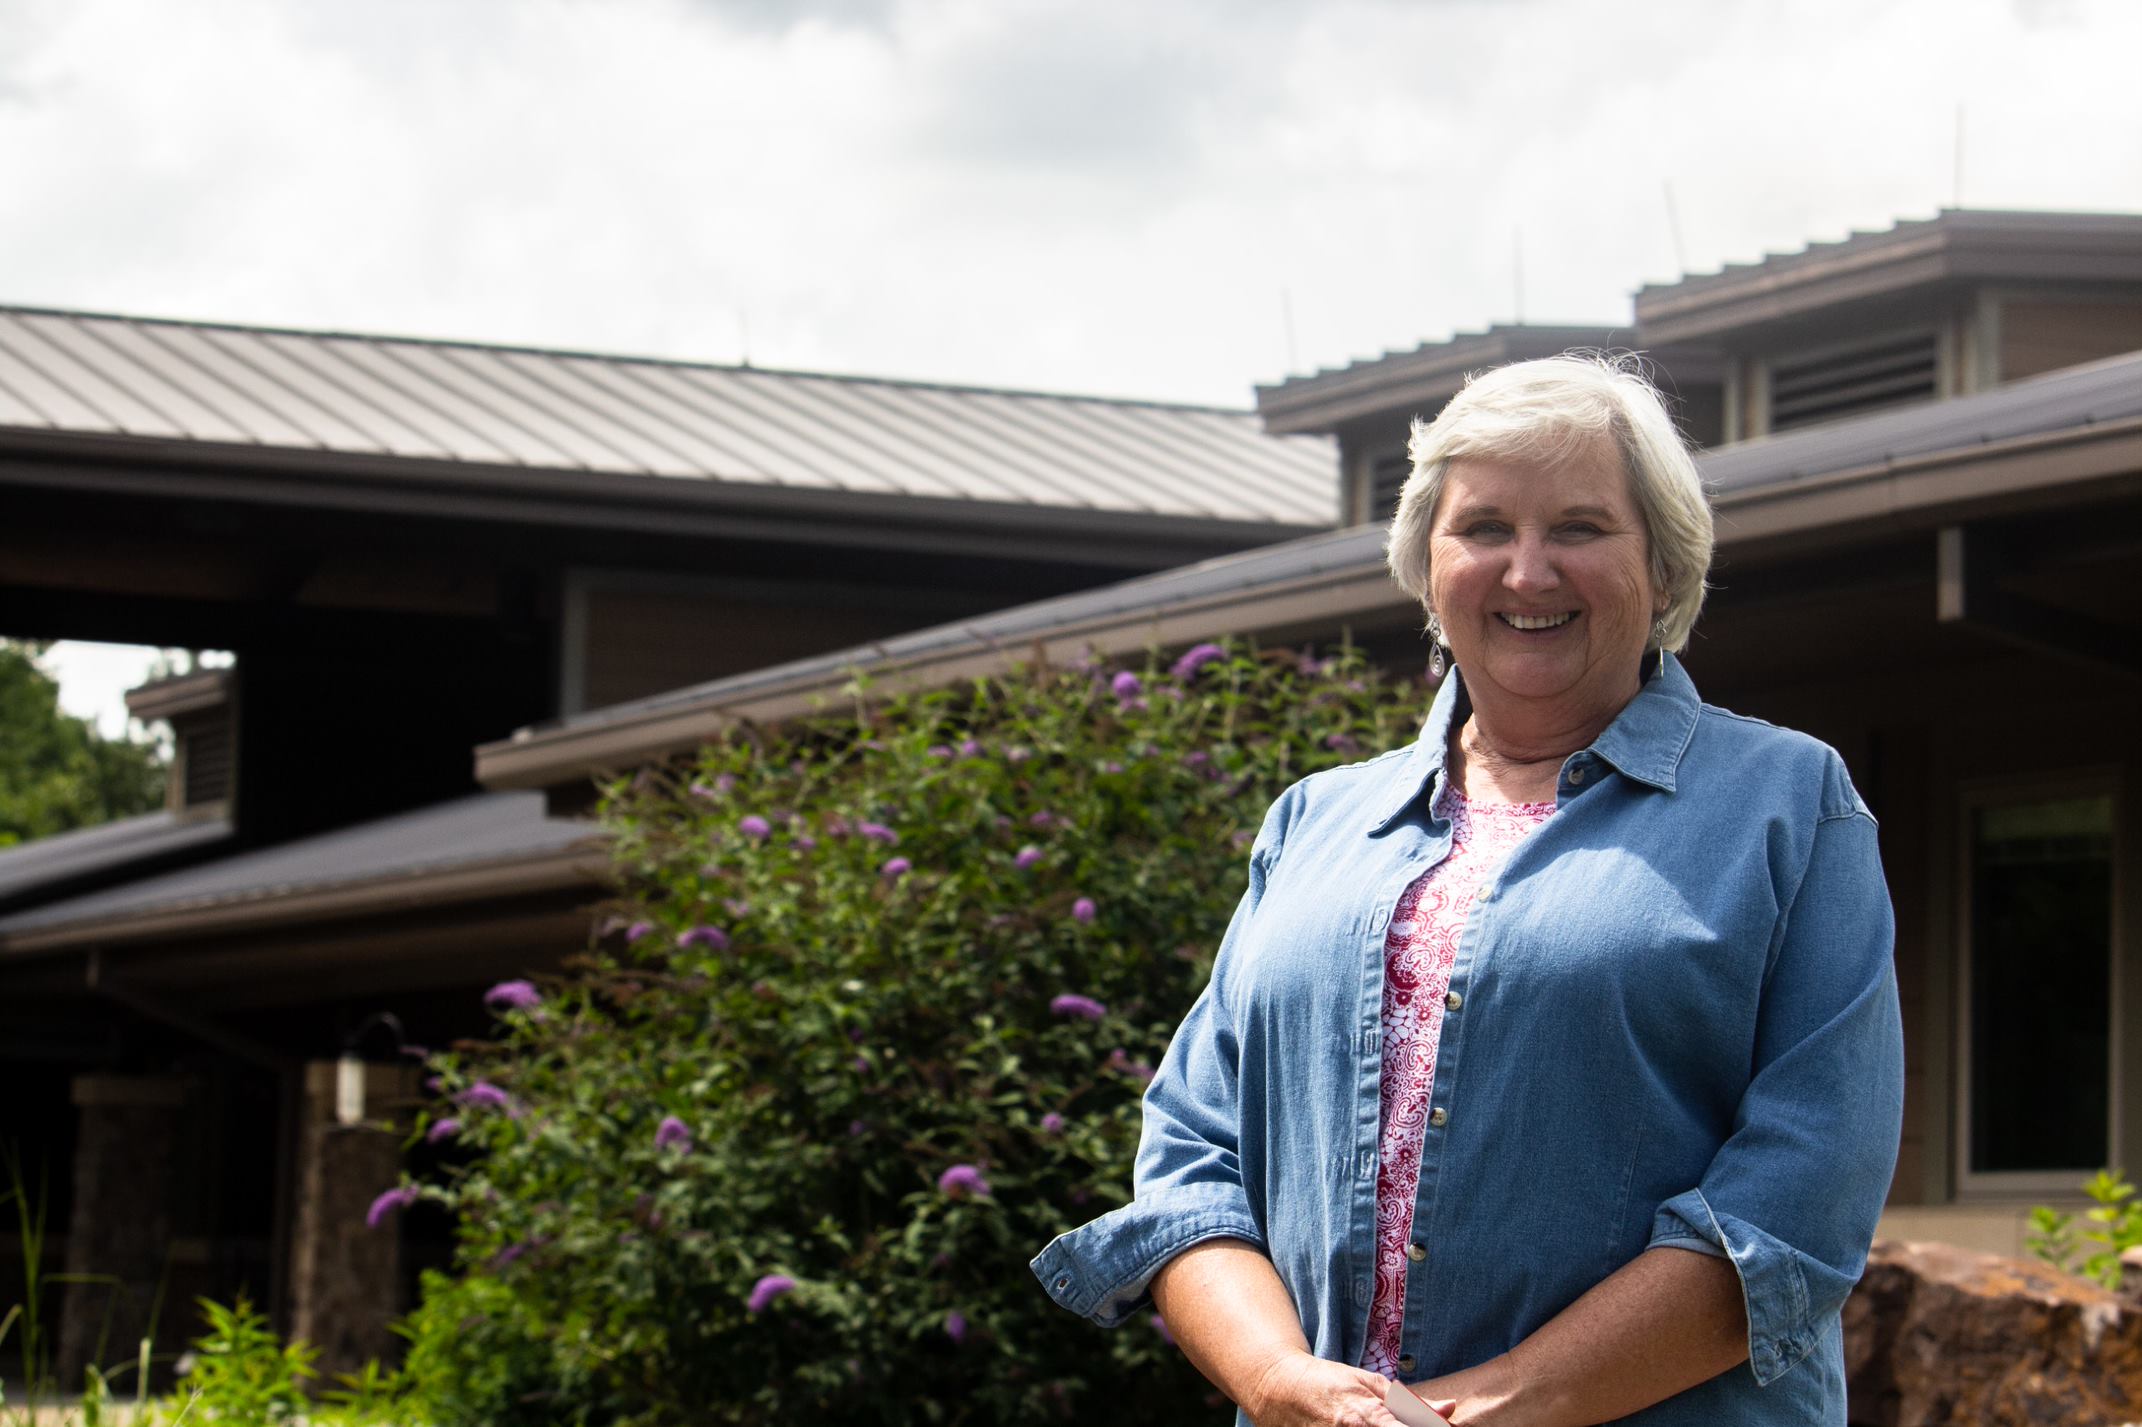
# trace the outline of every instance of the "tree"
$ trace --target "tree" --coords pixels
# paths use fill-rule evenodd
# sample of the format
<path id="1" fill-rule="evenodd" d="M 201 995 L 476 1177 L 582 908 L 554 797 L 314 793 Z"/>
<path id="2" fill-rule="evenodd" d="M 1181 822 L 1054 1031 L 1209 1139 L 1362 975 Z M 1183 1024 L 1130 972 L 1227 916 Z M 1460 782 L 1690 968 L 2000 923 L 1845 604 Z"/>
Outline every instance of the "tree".
<path id="1" fill-rule="evenodd" d="M 165 769 L 153 744 L 105 739 L 90 721 L 69 716 L 59 709 L 57 683 L 38 663 L 48 644 L 0 640 L 0 847 L 152 810 L 163 803 Z"/>

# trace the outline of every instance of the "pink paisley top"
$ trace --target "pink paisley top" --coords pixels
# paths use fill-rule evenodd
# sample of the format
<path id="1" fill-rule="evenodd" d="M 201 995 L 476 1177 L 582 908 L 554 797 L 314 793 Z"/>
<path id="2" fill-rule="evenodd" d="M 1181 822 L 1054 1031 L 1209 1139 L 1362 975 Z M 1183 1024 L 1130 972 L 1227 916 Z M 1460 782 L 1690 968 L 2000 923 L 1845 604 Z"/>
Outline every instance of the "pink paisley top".
<path id="1" fill-rule="evenodd" d="M 1555 812 L 1555 803 L 1475 803 L 1448 787 L 1436 810 L 1452 822 L 1452 845 L 1447 858 L 1408 887 L 1395 908 L 1386 939 L 1382 1012 L 1381 1124 L 1377 1184 L 1377 1241 L 1374 1298 L 1370 1310 L 1363 1368 L 1388 1376 L 1405 1376 L 1398 1363 L 1411 1226 L 1439 1040 L 1456 952 L 1476 893 L 1493 876 L 1516 845 Z"/>

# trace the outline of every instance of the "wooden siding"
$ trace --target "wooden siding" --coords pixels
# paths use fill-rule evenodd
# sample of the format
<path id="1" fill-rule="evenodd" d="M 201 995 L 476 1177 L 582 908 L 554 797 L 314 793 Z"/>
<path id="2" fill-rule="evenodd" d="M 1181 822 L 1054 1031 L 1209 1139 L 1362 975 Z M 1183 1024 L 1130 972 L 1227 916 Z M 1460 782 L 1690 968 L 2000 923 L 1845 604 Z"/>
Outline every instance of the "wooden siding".
<path id="1" fill-rule="evenodd" d="M 2003 303 L 2000 319 L 2000 363 L 2002 380 L 2014 380 L 2142 348 L 2142 302 L 2070 302 L 2034 300 Z"/>

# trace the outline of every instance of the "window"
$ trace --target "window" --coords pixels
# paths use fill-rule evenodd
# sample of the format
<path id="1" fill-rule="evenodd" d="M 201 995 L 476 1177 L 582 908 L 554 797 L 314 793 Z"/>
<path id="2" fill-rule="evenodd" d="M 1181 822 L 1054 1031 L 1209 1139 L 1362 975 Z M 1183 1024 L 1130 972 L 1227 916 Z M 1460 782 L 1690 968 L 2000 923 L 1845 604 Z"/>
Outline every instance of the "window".
<path id="1" fill-rule="evenodd" d="M 1396 512 L 1403 486 L 1413 470 L 1406 449 L 1400 448 L 1376 457 L 1370 465 L 1369 487 L 1368 522 L 1379 524 L 1387 523 Z"/>
<path id="2" fill-rule="evenodd" d="M 1966 822 L 1963 1106 L 1964 1179 L 1978 1188 L 2065 1189 L 2111 1160 L 2113 798 L 2103 791 L 2074 789 L 1976 802 Z"/>

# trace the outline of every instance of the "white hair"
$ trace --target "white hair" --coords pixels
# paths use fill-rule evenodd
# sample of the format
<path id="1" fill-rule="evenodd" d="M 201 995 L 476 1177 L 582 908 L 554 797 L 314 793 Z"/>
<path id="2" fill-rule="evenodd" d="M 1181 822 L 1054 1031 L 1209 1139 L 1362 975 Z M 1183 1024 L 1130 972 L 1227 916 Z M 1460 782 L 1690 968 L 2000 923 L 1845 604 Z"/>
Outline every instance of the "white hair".
<path id="1" fill-rule="evenodd" d="M 1432 525 L 1449 463 L 1462 458 L 1481 458 L 1555 467 L 1583 455 L 1605 436 L 1619 453 L 1645 530 L 1653 581 L 1669 600 L 1646 647 L 1683 650 L 1701 609 L 1714 542 L 1713 515 L 1691 453 L 1637 356 L 1578 351 L 1474 373 L 1433 422 L 1414 421 L 1408 449 L 1412 467 L 1389 530 L 1386 561 L 1397 583 L 1427 608 L 1429 633 L 1442 643 L 1440 620 L 1429 604 Z"/>

